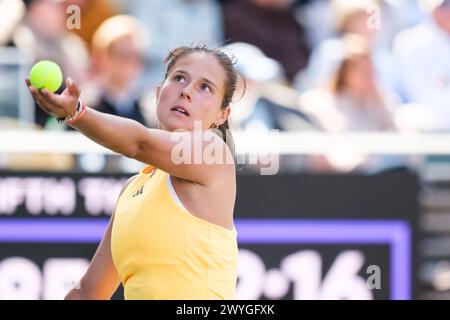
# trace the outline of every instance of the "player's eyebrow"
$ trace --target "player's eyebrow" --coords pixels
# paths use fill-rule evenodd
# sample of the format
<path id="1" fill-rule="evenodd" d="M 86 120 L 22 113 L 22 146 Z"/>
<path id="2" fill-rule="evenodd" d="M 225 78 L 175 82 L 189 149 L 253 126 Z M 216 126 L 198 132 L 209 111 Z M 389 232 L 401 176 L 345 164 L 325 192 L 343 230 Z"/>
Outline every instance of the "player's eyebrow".
<path id="1" fill-rule="evenodd" d="M 206 78 L 202 77 L 201 79 L 205 82 L 211 85 L 217 89 L 218 89 L 217 85 L 211 80 L 210 80 Z M 188 76 L 190 75 L 189 72 L 186 71 L 181 69 L 178 69 L 173 72 L 175 73 L 180 73 L 185 75 Z"/>

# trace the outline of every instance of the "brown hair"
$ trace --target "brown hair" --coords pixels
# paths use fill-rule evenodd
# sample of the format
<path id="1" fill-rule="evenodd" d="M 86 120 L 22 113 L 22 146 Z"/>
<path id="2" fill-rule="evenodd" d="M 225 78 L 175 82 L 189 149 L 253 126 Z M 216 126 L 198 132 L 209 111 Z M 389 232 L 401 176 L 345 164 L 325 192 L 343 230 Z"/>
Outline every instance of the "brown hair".
<path id="1" fill-rule="evenodd" d="M 358 35 L 352 34 L 346 34 L 341 38 L 344 48 L 343 58 L 342 61 L 338 67 L 336 72 L 330 84 L 333 92 L 337 93 L 343 90 L 345 86 L 345 80 L 347 76 L 347 73 L 352 63 L 356 61 L 360 58 L 367 57 L 371 57 L 371 53 L 368 41 L 364 38 Z"/>
<path id="2" fill-rule="evenodd" d="M 224 110 L 232 101 L 238 82 L 238 78 L 241 77 L 244 83 L 245 88 L 245 79 L 234 67 L 236 60 L 228 55 L 218 48 L 211 48 L 205 45 L 194 45 L 192 46 L 181 46 L 174 49 L 169 52 L 164 61 L 167 66 L 164 78 L 164 82 L 166 80 L 171 70 L 179 59 L 195 52 L 203 52 L 215 56 L 225 71 L 226 75 L 225 90 L 221 105 L 221 109 Z M 229 148 L 232 154 L 234 159 L 236 159 L 234 140 L 230 131 L 229 119 L 227 120 L 216 128 L 214 128 L 214 132 L 220 136 Z"/>

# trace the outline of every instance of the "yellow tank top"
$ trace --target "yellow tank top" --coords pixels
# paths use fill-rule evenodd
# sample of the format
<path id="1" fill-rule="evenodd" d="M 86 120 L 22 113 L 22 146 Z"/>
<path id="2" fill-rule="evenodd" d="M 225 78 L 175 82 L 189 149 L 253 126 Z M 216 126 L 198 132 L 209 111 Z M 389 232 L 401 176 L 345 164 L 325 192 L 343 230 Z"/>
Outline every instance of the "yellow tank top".
<path id="1" fill-rule="evenodd" d="M 124 299 L 180 299 L 184 300 L 203 299 L 234 299 L 237 277 L 237 234 L 235 229 L 230 230 L 208 222 L 193 215 L 186 210 L 177 196 L 171 182 L 170 175 L 164 171 L 147 166 L 135 177 L 122 193 L 117 202 L 111 237 L 111 247 L 113 260 L 124 287 Z"/>

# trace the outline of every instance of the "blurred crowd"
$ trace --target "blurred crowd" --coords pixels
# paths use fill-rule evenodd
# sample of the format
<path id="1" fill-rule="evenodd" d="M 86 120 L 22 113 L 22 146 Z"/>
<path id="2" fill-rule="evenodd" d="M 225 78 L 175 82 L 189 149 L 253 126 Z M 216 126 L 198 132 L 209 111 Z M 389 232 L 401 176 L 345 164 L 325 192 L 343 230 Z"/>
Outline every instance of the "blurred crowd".
<path id="1" fill-rule="evenodd" d="M 39 60 L 48 59 L 59 63 L 65 75 L 76 79 L 82 89 L 82 97 L 89 105 L 102 111 L 133 119 L 151 127 L 157 127 L 155 108 L 155 90 L 164 75 L 163 59 L 170 49 L 180 45 L 199 44 L 220 45 L 238 60 L 236 66 L 246 79 L 246 91 L 244 97 L 236 97 L 232 107 L 231 124 L 234 129 L 295 131 L 310 130 L 339 133 L 346 132 L 393 132 L 397 131 L 440 132 L 450 130 L 450 0 L 150 0 L 0 0 L 0 92 L 6 86 L 8 61 L 2 51 L 20 55 L 30 65 Z M 374 171 L 405 165 L 406 159 L 398 157 L 353 158 L 350 162 L 323 156 L 306 159 L 308 169 L 322 171 Z M 55 129 L 54 121 L 34 105 L 33 118 L 34 126 L 49 130 Z M 6 107 L 0 106 L 0 116 L 6 116 Z"/>

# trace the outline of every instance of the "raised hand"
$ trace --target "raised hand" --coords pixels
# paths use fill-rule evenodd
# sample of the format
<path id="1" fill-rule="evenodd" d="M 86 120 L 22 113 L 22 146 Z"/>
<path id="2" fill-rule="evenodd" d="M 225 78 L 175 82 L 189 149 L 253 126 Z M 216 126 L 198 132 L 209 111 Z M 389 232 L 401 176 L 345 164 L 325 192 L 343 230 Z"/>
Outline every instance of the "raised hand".
<path id="1" fill-rule="evenodd" d="M 55 94 L 45 89 L 39 90 L 32 86 L 29 78 L 26 78 L 25 81 L 31 94 L 38 105 L 42 110 L 52 116 L 59 118 L 63 118 L 74 113 L 77 108 L 77 104 L 80 94 L 80 90 L 75 82 L 74 82 L 70 77 L 66 79 L 66 88 L 61 95 Z"/>

